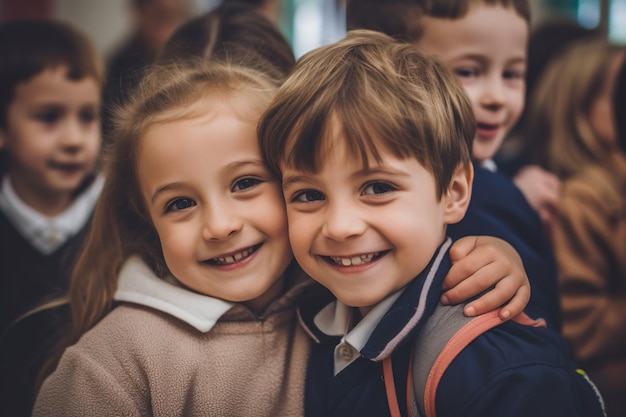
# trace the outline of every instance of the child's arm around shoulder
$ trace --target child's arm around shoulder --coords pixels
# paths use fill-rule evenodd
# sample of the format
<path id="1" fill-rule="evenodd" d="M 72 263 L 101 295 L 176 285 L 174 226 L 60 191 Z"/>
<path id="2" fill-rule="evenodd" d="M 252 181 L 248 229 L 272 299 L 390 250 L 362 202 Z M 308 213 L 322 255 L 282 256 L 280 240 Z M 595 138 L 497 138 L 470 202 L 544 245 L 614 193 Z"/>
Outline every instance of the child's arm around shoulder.
<path id="1" fill-rule="evenodd" d="M 441 300 L 443 304 L 457 304 L 477 295 L 486 290 L 493 288 L 477 299 L 469 303 L 465 308 L 464 313 L 469 316 L 482 314 L 503 306 L 499 314 L 502 320 L 506 320 L 522 312 L 530 300 L 530 285 L 521 258 L 512 246 L 501 239 L 489 236 L 467 236 L 456 241 L 450 249 L 449 254 L 453 265 L 446 277 L 443 285 L 444 293 Z"/>

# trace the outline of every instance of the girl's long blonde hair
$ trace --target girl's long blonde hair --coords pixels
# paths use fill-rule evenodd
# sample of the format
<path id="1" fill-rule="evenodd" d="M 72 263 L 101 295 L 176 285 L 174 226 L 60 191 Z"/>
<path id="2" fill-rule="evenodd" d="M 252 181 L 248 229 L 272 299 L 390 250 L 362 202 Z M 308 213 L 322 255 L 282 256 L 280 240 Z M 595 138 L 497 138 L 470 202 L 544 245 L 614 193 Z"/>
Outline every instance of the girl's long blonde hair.
<path id="1" fill-rule="evenodd" d="M 611 60 L 615 59 L 623 48 L 611 44 L 603 39 L 593 39 L 575 43 L 560 55 L 554 58 L 541 77 L 530 100 L 527 129 L 528 140 L 534 144 L 534 151 L 538 156 L 539 163 L 562 179 L 567 179 L 589 164 L 603 164 L 611 152 L 599 139 L 593 129 L 589 117 L 591 108 L 601 92 Z"/>
<path id="2" fill-rule="evenodd" d="M 145 208 L 136 172 L 138 144 L 145 130 L 154 124 L 189 117 L 193 103 L 207 97 L 218 97 L 223 100 L 231 101 L 241 116 L 256 124 L 281 82 L 247 66 L 224 62 L 197 62 L 183 67 L 174 64 L 153 68 L 134 92 L 129 103 L 115 111 L 113 140 L 103 155 L 106 181 L 94 213 L 90 234 L 73 271 L 70 282 L 69 298 L 72 314 L 72 330 L 68 340 L 63 341 L 62 348 L 73 344 L 87 331 L 97 324 L 112 308 L 120 269 L 125 260 L 132 255 L 138 255 L 162 278 L 169 276 L 158 237 Z M 53 370 L 61 351 L 42 372 L 43 378 Z"/>

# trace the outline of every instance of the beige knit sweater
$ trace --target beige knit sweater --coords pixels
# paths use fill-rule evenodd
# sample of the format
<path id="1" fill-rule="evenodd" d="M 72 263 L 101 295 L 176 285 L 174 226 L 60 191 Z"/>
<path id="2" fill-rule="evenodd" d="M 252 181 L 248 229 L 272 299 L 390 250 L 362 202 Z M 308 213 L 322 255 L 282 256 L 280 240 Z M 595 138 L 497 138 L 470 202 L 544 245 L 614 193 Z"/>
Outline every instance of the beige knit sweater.
<path id="1" fill-rule="evenodd" d="M 288 292 L 271 306 L 263 319 L 256 317 L 243 306 L 230 304 L 181 289 L 152 288 L 142 276 L 140 284 L 126 291 L 126 295 L 117 298 L 136 298 L 138 303 L 125 303 L 115 309 L 97 325 L 83 336 L 77 344 L 67 349 L 57 369 L 45 382 L 36 401 L 33 416 L 247 416 L 303 416 L 304 379 L 309 350 L 309 340 L 296 321 L 295 304 L 298 297 L 313 282 L 300 276 Z M 147 269 L 144 264 L 143 271 L 136 275 L 145 275 Z M 159 281 L 156 286 L 169 284 Z M 171 292 L 178 293 L 169 300 Z M 147 295 L 140 290 L 147 287 Z M 202 300 L 208 308 L 202 308 Z"/>

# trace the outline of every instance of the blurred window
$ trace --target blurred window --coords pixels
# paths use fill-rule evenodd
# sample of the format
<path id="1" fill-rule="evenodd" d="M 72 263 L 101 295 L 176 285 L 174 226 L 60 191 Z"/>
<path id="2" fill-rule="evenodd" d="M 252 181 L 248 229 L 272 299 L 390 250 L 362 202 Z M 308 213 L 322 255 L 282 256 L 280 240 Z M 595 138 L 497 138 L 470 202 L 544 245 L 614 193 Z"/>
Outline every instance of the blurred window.
<path id="1" fill-rule="evenodd" d="M 610 40 L 617 43 L 626 44 L 626 0 L 611 0 L 609 10 L 609 22 L 608 27 Z"/>

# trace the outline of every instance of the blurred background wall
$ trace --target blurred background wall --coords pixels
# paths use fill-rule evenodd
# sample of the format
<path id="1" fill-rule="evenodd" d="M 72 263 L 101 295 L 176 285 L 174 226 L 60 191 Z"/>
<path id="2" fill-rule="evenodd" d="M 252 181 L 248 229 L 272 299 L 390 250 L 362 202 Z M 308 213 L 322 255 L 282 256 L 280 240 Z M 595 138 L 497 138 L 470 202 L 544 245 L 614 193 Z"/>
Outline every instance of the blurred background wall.
<path id="1" fill-rule="evenodd" d="M 131 22 L 129 0 L 0 0 L 0 22 L 22 17 L 46 16 L 71 22 L 91 36 L 98 47 L 105 56 L 129 34 Z M 335 40 L 343 36 L 345 30 L 343 10 L 345 0 L 267 0 L 276 3 L 277 17 L 279 25 L 294 47 L 297 56 L 315 47 Z M 626 0 L 531 0 L 533 11 L 533 25 L 538 24 L 545 19 L 557 16 L 574 19 L 587 28 L 599 27 L 615 43 L 626 43 Z M 208 10 L 218 4 L 221 0 L 188 0 L 194 14 Z"/>

